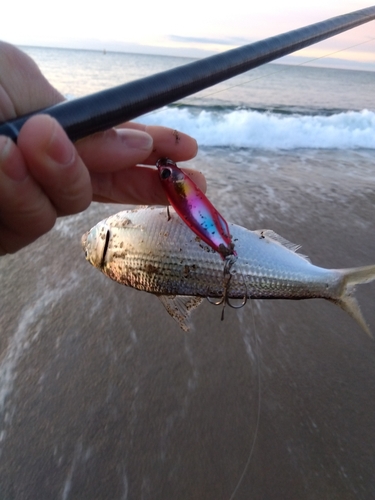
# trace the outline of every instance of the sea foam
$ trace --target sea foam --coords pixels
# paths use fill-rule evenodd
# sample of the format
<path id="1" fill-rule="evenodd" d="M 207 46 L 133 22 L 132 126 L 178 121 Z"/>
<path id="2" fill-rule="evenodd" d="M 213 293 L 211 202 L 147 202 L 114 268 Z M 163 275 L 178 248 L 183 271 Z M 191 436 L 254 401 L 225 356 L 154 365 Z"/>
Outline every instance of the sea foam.
<path id="1" fill-rule="evenodd" d="M 369 110 L 340 112 L 329 116 L 317 115 L 283 114 L 242 109 L 219 112 L 204 109 L 197 113 L 192 111 L 188 108 L 179 108 L 168 107 L 141 117 L 139 121 L 147 124 L 164 125 L 184 132 L 196 138 L 200 146 L 236 147 L 270 149 L 284 149 L 288 150 L 301 148 L 322 149 L 375 149 L 375 113 Z"/>

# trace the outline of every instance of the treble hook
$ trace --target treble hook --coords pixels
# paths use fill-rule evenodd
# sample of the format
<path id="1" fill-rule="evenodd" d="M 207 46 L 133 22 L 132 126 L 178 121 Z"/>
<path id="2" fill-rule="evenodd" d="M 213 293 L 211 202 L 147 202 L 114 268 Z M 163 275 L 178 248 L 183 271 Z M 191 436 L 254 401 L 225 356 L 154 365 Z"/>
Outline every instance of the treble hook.
<path id="1" fill-rule="evenodd" d="M 233 309 L 240 309 L 246 305 L 248 299 L 247 298 L 247 288 L 245 283 L 245 294 L 240 305 L 235 305 L 231 303 L 228 294 L 228 287 L 230 279 L 229 277 L 229 280 L 226 285 L 225 295 L 223 295 L 222 300 L 222 302 L 224 302 L 222 310 L 221 319 L 222 322 L 224 319 L 224 310 L 226 305 Z"/>
<path id="2" fill-rule="evenodd" d="M 247 293 L 245 293 L 245 294 L 240 305 L 235 305 L 230 303 L 229 297 L 227 297 L 226 302 L 227 305 L 233 309 L 240 309 L 246 305 L 248 299 L 247 297 Z M 245 285 L 245 290 L 246 288 L 246 283 Z"/>
<path id="3" fill-rule="evenodd" d="M 212 298 L 207 296 L 206 298 L 209 303 L 216 306 L 222 305 L 225 299 L 225 295 L 224 295 L 218 300 L 220 301 L 216 301 Z"/>
<path id="4" fill-rule="evenodd" d="M 224 314 L 225 306 L 227 305 L 233 309 L 239 309 L 245 306 L 248 300 L 247 295 L 247 288 L 245 282 L 245 294 L 242 301 L 241 305 L 235 305 L 230 302 L 228 294 L 229 294 L 229 286 L 232 275 L 230 271 L 233 265 L 237 261 L 237 256 L 233 255 L 230 255 L 225 258 L 224 272 L 224 289 L 222 297 L 217 301 L 210 297 L 206 297 L 209 303 L 216 306 L 223 305 L 221 317 L 221 321 L 225 320 L 224 319 Z"/>

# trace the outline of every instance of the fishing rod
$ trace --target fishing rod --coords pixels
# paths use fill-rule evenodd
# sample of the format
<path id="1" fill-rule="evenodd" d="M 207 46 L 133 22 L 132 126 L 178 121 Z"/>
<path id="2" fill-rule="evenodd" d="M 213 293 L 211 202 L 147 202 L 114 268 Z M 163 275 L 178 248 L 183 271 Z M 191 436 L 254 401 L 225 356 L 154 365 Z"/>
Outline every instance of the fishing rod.
<path id="1" fill-rule="evenodd" d="M 16 142 L 20 130 L 27 119 L 36 114 L 47 114 L 55 118 L 64 129 L 71 140 L 76 141 L 96 132 L 104 131 L 123 122 L 128 121 L 155 110 L 254 68 L 368 22 L 375 20 L 375 6 L 373 6 L 335 17 L 234 49 L 140 79 L 77 99 L 48 107 L 0 124 L 0 135 L 6 135 Z"/>

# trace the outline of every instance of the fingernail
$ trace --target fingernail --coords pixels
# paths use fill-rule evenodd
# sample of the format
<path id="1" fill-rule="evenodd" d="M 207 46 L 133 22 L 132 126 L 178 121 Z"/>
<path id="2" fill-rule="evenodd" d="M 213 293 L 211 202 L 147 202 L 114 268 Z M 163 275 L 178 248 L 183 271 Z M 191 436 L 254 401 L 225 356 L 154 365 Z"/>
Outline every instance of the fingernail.
<path id="1" fill-rule="evenodd" d="M 57 164 L 63 166 L 71 164 L 74 157 L 74 146 L 59 127 L 55 121 L 51 119 L 54 124 L 54 128 L 52 136 L 49 144 L 46 149 L 47 155 Z"/>
<path id="2" fill-rule="evenodd" d="M 153 145 L 153 141 L 152 137 L 148 134 L 144 132 L 136 130 L 126 129 L 116 129 L 117 134 L 121 139 L 125 146 L 132 149 L 146 150 L 150 150 Z"/>
<path id="3" fill-rule="evenodd" d="M 5 161 L 8 157 L 10 152 L 11 144 L 11 139 L 5 136 L 1 136 L 0 139 L 0 160 L 1 162 Z"/>
<path id="4" fill-rule="evenodd" d="M 22 161 L 15 162 L 10 160 L 10 156 L 12 148 L 14 145 L 13 141 L 9 137 L 2 136 L 0 139 L 0 164 L 4 173 L 11 179 L 17 182 L 21 182 L 28 176 L 28 172 L 26 167 Z"/>

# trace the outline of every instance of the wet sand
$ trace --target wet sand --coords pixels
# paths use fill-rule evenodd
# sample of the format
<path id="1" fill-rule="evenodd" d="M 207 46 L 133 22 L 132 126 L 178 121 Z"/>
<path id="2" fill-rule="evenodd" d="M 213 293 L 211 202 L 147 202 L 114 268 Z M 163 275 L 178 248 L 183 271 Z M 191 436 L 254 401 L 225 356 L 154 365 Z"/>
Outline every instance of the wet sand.
<path id="1" fill-rule="evenodd" d="M 140 499 L 178 499 L 229 500 L 244 470 L 253 445 L 253 454 L 234 498 L 243 500 L 318 499 L 375 499 L 375 344 L 346 313 L 327 301 L 254 301 L 239 311 L 226 310 L 225 322 L 220 322 L 220 310 L 205 302 L 193 315 L 194 331 L 184 334 L 155 297 L 123 287 L 107 279 L 85 261 L 80 245 L 80 235 L 101 219 L 121 208 L 95 205 L 82 215 L 59 221 L 56 229 L 28 248 L 0 260 L 1 285 L 0 294 L 0 500 L 49 499 L 75 500 Z M 303 247 L 302 251 L 320 266 L 342 268 L 375 263 L 375 172 L 372 152 L 298 152 L 290 153 L 234 152 L 224 155 L 207 148 L 195 164 L 208 176 L 210 197 L 230 221 L 252 228 L 270 228 Z M 356 293 L 367 321 L 375 332 L 375 283 L 360 287 Z"/>

